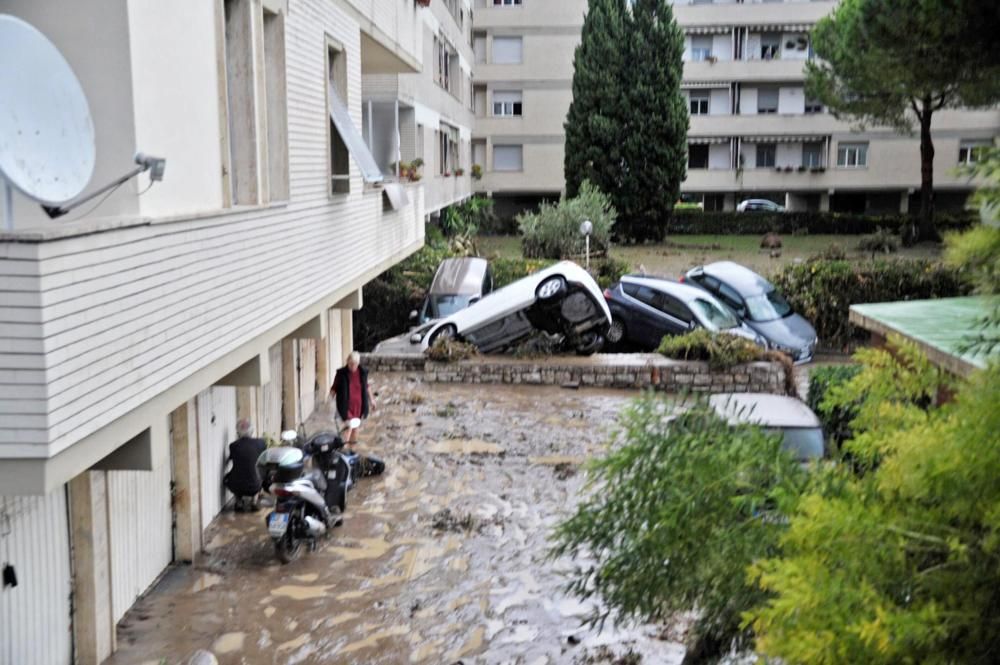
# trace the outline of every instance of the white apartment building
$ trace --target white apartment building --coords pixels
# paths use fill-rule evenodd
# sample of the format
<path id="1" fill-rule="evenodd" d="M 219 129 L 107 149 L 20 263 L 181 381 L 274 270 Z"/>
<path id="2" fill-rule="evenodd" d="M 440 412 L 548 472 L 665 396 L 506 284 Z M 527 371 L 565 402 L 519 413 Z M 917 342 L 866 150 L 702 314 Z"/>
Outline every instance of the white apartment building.
<path id="1" fill-rule="evenodd" d="M 731 210 L 743 198 L 770 198 L 793 210 L 833 210 L 863 212 L 906 212 L 919 206 L 920 170 L 919 137 L 899 135 L 890 128 L 872 127 L 856 132 L 849 123 L 839 121 L 804 93 L 804 63 L 813 56 L 808 31 L 837 5 L 832 0 L 674 0 L 674 13 L 685 35 L 683 91 L 691 112 L 688 175 L 681 188 L 685 198 L 703 203 L 707 210 Z M 473 161 L 483 165 L 485 177 L 475 184 L 476 191 L 524 204 L 539 196 L 557 197 L 563 188 L 563 123 L 571 101 L 572 61 L 587 4 L 584 0 L 477 0 L 474 26 L 476 51 L 475 88 L 477 92 Z M 962 207 L 972 186 L 954 170 L 975 157 L 977 147 L 988 144 L 1000 131 L 1000 113 L 995 109 L 942 111 L 935 115 L 933 132 L 936 151 L 934 177 L 938 208 Z"/>
<path id="2" fill-rule="evenodd" d="M 402 89 L 431 70 L 429 35 L 440 28 L 457 50 L 465 44 L 444 0 L 425 8 L 411 0 L 11 0 L 1 0 L 0 11 L 23 19 L 46 35 L 68 60 L 87 96 L 95 128 L 96 166 L 88 192 L 130 171 L 136 150 L 167 158 L 164 181 L 151 184 L 144 174 L 118 188 L 103 202 L 51 221 L 32 200 L 16 195 L 13 230 L 0 233 L 0 564 L 13 567 L 19 584 L 0 586 L 0 663 L 14 665 L 100 664 L 115 648 L 117 622 L 172 561 L 193 561 L 205 547 L 204 531 L 229 499 L 221 481 L 238 417 L 251 417 L 258 433 L 272 436 L 305 420 L 327 393 L 333 373 L 352 346 L 351 324 L 366 282 L 422 246 L 429 191 L 438 207 L 468 194 L 468 179 L 392 183 L 383 137 L 372 133 L 381 111 L 363 81 L 394 76 Z M 430 138 L 449 122 L 468 143 L 470 124 L 459 95 L 434 88 L 440 98 L 403 92 L 395 99 Z"/>

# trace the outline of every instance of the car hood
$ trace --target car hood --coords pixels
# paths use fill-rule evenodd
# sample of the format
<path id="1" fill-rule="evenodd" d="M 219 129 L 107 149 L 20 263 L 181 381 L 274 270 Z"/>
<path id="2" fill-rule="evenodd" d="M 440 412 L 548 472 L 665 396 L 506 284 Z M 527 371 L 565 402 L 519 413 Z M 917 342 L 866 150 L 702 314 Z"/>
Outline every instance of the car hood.
<path id="1" fill-rule="evenodd" d="M 797 350 L 814 342 L 817 336 L 815 330 L 810 323 L 801 316 L 793 313 L 789 316 L 772 321 L 762 322 L 746 321 L 747 324 L 767 339 L 769 343 Z"/>
<path id="2" fill-rule="evenodd" d="M 744 323 L 738 326 L 721 330 L 720 332 L 744 338 L 756 344 L 760 344 L 760 335 Z"/>
<path id="3" fill-rule="evenodd" d="M 410 340 L 411 335 L 416 331 L 412 330 L 408 332 L 379 342 L 374 348 L 373 353 L 390 355 L 397 354 L 420 354 L 423 350 L 420 343 L 413 344 Z"/>

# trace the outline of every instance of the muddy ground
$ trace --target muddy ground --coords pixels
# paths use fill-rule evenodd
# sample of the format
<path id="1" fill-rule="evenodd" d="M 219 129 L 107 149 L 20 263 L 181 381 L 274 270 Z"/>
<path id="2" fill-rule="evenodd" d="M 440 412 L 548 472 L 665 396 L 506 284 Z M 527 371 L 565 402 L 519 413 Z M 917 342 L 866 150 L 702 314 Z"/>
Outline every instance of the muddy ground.
<path id="1" fill-rule="evenodd" d="M 197 565 L 175 567 L 123 620 L 112 665 L 183 662 L 195 649 L 210 649 L 222 664 L 305 663 L 551 664 L 562 663 L 679 663 L 684 650 L 651 625 L 599 632 L 580 625 L 592 607 L 561 593 L 562 574 L 572 563 L 545 561 L 550 530 L 576 503 L 584 479 L 577 465 L 606 446 L 607 432 L 623 404 L 634 395 L 621 391 L 569 390 L 551 387 L 426 385 L 402 374 L 374 377 L 379 407 L 362 432 L 364 446 L 388 461 L 386 476 L 365 480 L 349 497 L 346 520 L 321 547 L 289 565 L 278 565 L 264 527 L 265 510 L 255 514 L 222 513 L 207 533 L 207 556 Z M 329 424 L 329 413 L 322 408 L 309 427 L 310 432 Z"/>

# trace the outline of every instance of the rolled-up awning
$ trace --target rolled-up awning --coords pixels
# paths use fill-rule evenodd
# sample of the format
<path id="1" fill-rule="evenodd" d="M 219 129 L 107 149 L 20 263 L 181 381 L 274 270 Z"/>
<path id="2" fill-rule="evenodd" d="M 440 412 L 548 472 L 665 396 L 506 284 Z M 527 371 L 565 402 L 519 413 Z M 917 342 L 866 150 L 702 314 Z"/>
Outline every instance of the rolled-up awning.
<path id="1" fill-rule="evenodd" d="M 399 210 L 406 207 L 410 203 L 407 191 L 403 185 L 396 183 L 385 183 L 382 189 L 383 193 L 393 210 Z"/>
<path id="2" fill-rule="evenodd" d="M 687 140 L 688 144 L 702 145 L 707 144 L 721 144 L 728 143 L 732 140 L 731 137 L 726 136 L 722 137 L 696 137 L 688 136 Z"/>
<path id="3" fill-rule="evenodd" d="M 760 135 L 742 135 L 743 140 L 756 143 L 778 143 L 819 142 L 824 140 L 828 136 L 824 135 Z"/>

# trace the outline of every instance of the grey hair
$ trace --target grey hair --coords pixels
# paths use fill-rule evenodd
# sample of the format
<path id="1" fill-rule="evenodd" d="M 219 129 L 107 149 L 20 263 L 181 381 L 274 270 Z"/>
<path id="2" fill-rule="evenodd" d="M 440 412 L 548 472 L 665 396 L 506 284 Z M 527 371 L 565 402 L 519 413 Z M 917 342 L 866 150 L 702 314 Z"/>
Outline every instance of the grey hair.
<path id="1" fill-rule="evenodd" d="M 355 364 L 360 365 L 361 361 L 361 354 L 357 351 L 351 351 L 348 357 L 348 361 L 354 361 Z"/>
<path id="2" fill-rule="evenodd" d="M 242 418 L 237 422 L 236 427 L 236 432 L 238 436 L 250 436 L 253 432 L 253 426 L 251 421 L 246 418 Z"/>

